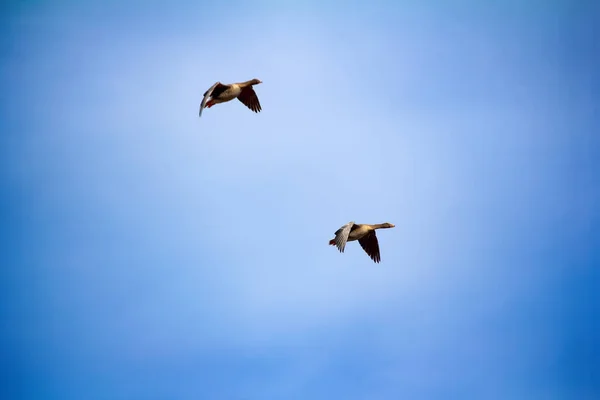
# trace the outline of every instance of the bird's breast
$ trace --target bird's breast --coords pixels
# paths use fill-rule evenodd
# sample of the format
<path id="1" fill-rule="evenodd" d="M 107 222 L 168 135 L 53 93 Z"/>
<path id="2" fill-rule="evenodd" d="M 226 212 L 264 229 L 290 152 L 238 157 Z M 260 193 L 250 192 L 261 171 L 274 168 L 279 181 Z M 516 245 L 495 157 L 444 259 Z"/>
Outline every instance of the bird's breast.
<path id="1" fill-rule="evenodd" d="M 239 85 L 233 84 L 227 89 L 216 97 L 214 97 L 215 103 L 221 103 L 230 101 L 238 97 L 241 92 L 241 87 L 240 89 Z"/>
<path id="2" fill-rule="evenodd" d="M 236 98 L 239 96 L 242 90 L 239 85 L 235 84 L 234 83 L 228 91 L 227 90 L 227 95 L 229 98 L 229 100 Z"/>
<path id="3" fill-rule="evenodd" d="M 348 237 L 348 241 L 353 241 L 358 240 L 365 236 L 369 231 L 368 227 L 364 226 L 360 226 L 360 227 L 350 232 L 349 236 Z"/>

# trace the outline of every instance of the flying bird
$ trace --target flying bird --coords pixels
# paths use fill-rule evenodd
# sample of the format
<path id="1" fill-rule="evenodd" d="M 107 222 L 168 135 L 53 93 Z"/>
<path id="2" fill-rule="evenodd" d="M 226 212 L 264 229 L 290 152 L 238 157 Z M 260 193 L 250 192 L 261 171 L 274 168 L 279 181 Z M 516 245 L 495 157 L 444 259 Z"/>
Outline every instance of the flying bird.
<path id="1" fill-rule="evenodd" d="M 358 240 L 360 245 L 370 258 L 376 263 L 380 263 L 380 253 L 379 246 L 375 231 L 377 229 L 393 228 L 395 225 L 388 223 L 376 224 L 372 225 L 366 224 L 356 224 L 353 222 L 349 222 L 335 232 L 335 238 L 330 240 L 329 244 L 337 247 L 342 254 L 345 248 L 346 242 Z"/>
<path id="2" fill-rule="evenodd" d="M 205 92 L 199 111 L 199 117 L 200 117 L 204 108 L 209 108 L 216 104 L 227 102 L 237 98 L 251 110 L 257 113 L 261 110 L 261 106 L 257 96 L 252 86 L 263 82 L 258 79 L 253 79 L 251 80 L 239 83 L 225 84 L 217 82 Z"/>

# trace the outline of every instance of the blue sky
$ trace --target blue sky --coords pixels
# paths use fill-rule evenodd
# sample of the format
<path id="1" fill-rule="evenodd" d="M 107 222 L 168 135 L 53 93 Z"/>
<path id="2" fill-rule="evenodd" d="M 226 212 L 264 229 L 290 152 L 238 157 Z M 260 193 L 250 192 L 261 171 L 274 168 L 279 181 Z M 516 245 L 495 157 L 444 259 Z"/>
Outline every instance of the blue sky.
<path id="1" fill-rule="evenodd" d="M 590 3 L 505 1 L 503 5 L 474 2 L 303 2 L 106 2 L 3 2 L 0 20 L 0 88 L 2 256 L 2 397 L 18 399 L 513 399 L 592 399 L 600 395 L 599 293 L 600 203 L 599 113 L 598 6 Z M 355 242 L 342 255 L 326 244 L 338 227 L 350 220 L 365 223 L 392 222 L 397 228 L 379 233 L 383 263 L 373 264 Z M 264 111 L 255 115 L 237 101 L 197 113 L 202 93 L 216 81 L 233 82 L 257 77 L 265 83 L 255 87 Z"/>

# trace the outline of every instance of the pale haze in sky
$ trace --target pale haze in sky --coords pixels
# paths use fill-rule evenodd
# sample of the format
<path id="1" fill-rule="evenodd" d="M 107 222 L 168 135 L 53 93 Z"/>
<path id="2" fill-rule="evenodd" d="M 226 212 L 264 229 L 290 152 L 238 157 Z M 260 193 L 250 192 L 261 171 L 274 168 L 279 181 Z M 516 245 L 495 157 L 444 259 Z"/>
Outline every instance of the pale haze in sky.
<path id="1" fill-rule="evenodd" d="M 0 27 L 1 270 L 2 398 L 9 399 L 456 399 L 600 399 L 599 287 L 600 209 L 598 4 L 560 1 L 498 4 L 474 2 L 391 2 L 76 1 L 7 2 L 1 6 Z M 336 230 L 347 222 L 396 224 L 378 233 L 382 263 L 374 264 L 355 241 L 341 254 L 328 243 Z M 256 78 L 264 82 L 254 87 L 263 108 L 257 115 L 236 100 L 207 109 L 197 117 L 202 95 L 214 82 L 238 82 Z"/>

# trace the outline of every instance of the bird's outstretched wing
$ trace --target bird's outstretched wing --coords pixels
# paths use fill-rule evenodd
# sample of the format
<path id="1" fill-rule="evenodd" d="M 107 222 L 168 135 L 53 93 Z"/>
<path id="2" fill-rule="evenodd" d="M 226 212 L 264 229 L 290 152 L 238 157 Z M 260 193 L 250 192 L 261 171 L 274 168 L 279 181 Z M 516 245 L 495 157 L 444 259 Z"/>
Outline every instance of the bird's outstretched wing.
<path id="1" fill-rule="evenodd" d="M 257 113 L 261 110 L 261 106 L 257 96 L 255 92 L 251 86 L 248 86 L 243 89 L 238 97 L 238 101 L 239 100 L 251 110 Z"/>
<path id="2" fill-rule="evenodd" d="M 221 93 L 228 88 L 228 85 L 225 85 L 219 82 L 217 82 L 211 86 L 203 95 L 204 96 L 199 109 L 199 117 L 201 117 L 202 111 L 205 107 L 208 100 L 213 94 L 217 95 Z"/>
<path id="3" fill-rule="evenodd" d="M 335 232 L 335 236 L 334 240 L 335 244 L 339 251 L 343 253 L 345 248 L 346 243 L 350 232 L 351 231 L 353 226 L 354 226 L 354 222 L 353 221 L 344 225 Z"/>
<path id="4" fill-rule="evenodd" d="M 375 231 L 373 230 L 368 234 L 358 240 L 360 245 L 363 249 L 375 263 L 380 263 L 380 251 Z"/>

